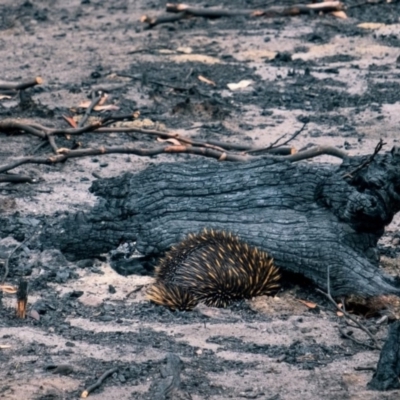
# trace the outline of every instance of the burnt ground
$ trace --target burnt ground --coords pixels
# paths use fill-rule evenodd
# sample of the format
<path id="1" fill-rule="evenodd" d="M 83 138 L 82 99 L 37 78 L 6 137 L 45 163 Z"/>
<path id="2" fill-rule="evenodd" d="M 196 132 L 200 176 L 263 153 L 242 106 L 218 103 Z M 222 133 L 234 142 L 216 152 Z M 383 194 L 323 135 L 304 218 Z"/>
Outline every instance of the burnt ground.
<path id="1" fill-rule="evenodd" d="M 161 15 L 164 1 L 39 1 L 3 0 L 0 5 L 0 47 L 2 80 L 15 81 L 41 75 L 46 83 L 24 92 L 20 98 L 0 99 L 0 118 L 26 118 L 49 126 L 66 127 L 61 115 L 83 112 L 77 107 L 94 90 L 105 89 L 121 114 L 140 111 L 139 125 L 165 127 L 191 137 L 267 145 L 284 133 L 293 134 L 307 117 L 310 121 L 306 130 L 292 143 L 299 149 L 314 144 L 331 144 L 355 154 L 371 153 L 381 137 L 387 150 L 398 143 L 400 87 L 400 3 L 371 4 L 348 2 L 347 19 L 316 15 L 285 18 L 247 20 L 243 18 L 208 20 L 200 18 L 158 26 L 148 31 L 138 22 L 142 14 Z M 109 367 L 120 367 L 90 398 L 97 399 L 150 399 L 168 351 L 180 356 L 184 364 L 180 398 L 205 399 L 398 399 L 399 392 L 378 393 L 365 389 L 380 353 L 341 337 L 338 328 L 346 325 L 312 286 L 292 280 L 276 298 L 262 298 L 237 304 L 224 311 L 202 308 L 191 313 L 174 313 L 147 303 L 143 294 L 151 276 L 122 276 L 109 266 L 108 255 L 95 260 L 68 261 L 58 250 L 47 250 L 27 242 L 11 260 L 7 284 L 16 284 L 22 276 L 30 281 L 29 318 L 18 321 L 14 315 L 15 298 L 4 293 L 0 308 L 0 399 L 75 399 Z M 16 234 L 11 221 L 1 232 L 8 232 L 0 241 L 0 256 L 3 260 L 42 221 L 62 214 L 88 210 L 97 200 L 88 190 L 94 180 L 144 168 L 151 162 L 183 160 L 191 156 L 164 155 L 151 158 L 121 155 L 109 155 L 70 160 L 53 166 L 27 165 L 15 170 L 35 178 L 36 184 L 0 184 L 0 207 L 2 218 L 26 224 L 26 232 Z M 33 152 L 41 142 L 34 136 L 0 134 L 1 164 Z M 118 145 L 139 141 L 152 145 L 154 139 L 135 134 L 91 134 L 80 136 L 81 146 Z M 398 271 L 398 218 L 389 226 L 380 246 L 391 271 Z M 383 339 L 388 325 L 377 325 L 377 317 L 364 322 Z M 226 84 L 251 79 L 251 86 L 232 93 Z M 237 0 L 236 8 L 256 8 L 261 2 Z M 233 6 L 229 0 L 209 0 L 206 5 Z M 310 300 L 320 305 L 315 309 L 308 308 L 297 300 Z M 71 147 L 71 140 L 59 137 L 58 147 Z M 215 82 L 215 87 L 198 80 L 199 74 Z M 36 154 L 50 154 L 50 147 L 41 147 Z M 365 341 L 364 335 L 353 328 L 354 336 Z M 323 157 L 319 161 L 338 162 L 330 157 Z"/>

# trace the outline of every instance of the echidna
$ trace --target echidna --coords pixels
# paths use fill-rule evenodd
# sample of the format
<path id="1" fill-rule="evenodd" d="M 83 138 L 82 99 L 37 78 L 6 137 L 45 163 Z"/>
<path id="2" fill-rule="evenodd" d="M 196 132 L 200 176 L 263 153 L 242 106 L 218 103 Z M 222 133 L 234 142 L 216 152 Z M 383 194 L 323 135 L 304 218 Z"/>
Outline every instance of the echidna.
<path id="1" fill-rule="evenodd" d="M 150 300 L 157 304 L 168 306 L 172 309 L 187 310 L 192 309 L 199 302 L 204 302 L 207 306 L 225 307 L 234 301 L 272 293 L 279 288 L 280 274 L 271 257 L 266 253 L 243 242 L 238 237 L 223 231 L 205 230 L 198 234 L 191 234 L 183 241 L 169 251 L 156 268 L 156 282 L 149 289 L 147 295 Z"/>

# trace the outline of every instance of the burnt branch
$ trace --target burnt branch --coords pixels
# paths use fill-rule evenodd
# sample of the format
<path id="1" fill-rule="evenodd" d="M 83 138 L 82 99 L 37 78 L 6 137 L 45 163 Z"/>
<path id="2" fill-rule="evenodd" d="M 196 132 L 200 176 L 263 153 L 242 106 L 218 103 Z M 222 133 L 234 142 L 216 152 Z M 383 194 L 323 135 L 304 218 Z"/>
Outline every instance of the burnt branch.
<path id="1" fill-rule="evenodd" d="M 379 153 L 382 148 L 384 144 L 382 139 L 380 139 L 380 140 L 375 148 L 374 152 L 368 159 L 363 162 L 352 171 L 344 175 L 343 178 L 346 178 L 353 179 L 356 174 L 360 172 L 363 168 L 367 167 L 374 159 L 377 154 Z"/>
<path id="2" fill-rule="evenodd" d="M 47 140 L 55 155 L 41 157 L 29 156 L 20 158 L 8 164 L 0 166 L 0 174 L 11 170 L 25 164 L 55 164 L 72 158 L 108 154 L 134 154 L 140 156 L 153 156 L 164 153 L 186 153 L 216 159 L 220 161 L 244 162 L 264 156 L 291 162 L 313 158 L 325 154 L 334 156 L 343 159 L 347 157 L 347 153 L 335 147 L 317 147 L 297 153 L 293 148 L 286 146 L 276 146 L 272 145 L 266 148 L 258 148 L 215 141 L 206 142 L 194 140 L 175 133 L 132 127 L 123 128 L 103 127 L 101 122 L 88 125 L 83 127 L 62 129 L 50 128 L 34 123 L 23 123 L 12 120 L 0 121 L 0 130 L 12 133 L 25 132 Z M 101 146 L 94 148 L 75 149 L 59 148 L 54 138 L 58 135 L 81 135 L 87 132 L 95 132 L 100 134 L 113 133 L 127 133 L 134 132 L 157 137 L 171 143 L 161 146 L 155 146 L 151 148 L 144 148 L 132 146 L 105 147 Z M 289 143 L 303 131 L 304 126 L 282 145 Z M 250 155 L 254 152 L 259 152 L 261 155 Z M 39 149 L 44 145 L 40 142 Z M 97 98 L 91 104 L 96 104 Z"/>
<path id="3" fill-rule="evenodd" d="M 295 16 L 303 14 L 324 13 L 337 11 L 341 11 L 345 9 L 343 3 L 336 1 L 327 1 L 322 3 L 302 4 L 287 6 L 274 6 L 263 9 L 253 10 L 233 10 L 218 8 L 200 8 L 192 7 L 188 5 L 179 3 L 167 3 L 166 10 L 169 13 L 176 13 L 175 18 L 165 15 L 153 18 L 145 15 L 141 18 L 141 23 L 147 23 L 149 28 L 153 27 L 162 23 L 174 22 L 191 17 L 200 17 L 213 19 L 217 18 L 242 16 L 251 18 L 256 17 L 267 17 L 265 18 L 288 16 Z"/>
<path id="4" fill-rule="evenodd" d="M 32 183 L 33 181 L 34 180 L 30 177 L 22 175 L 14 174 L 0 174 L 0 183 L 6 183 L 4 182 L 15 183 Z"/>
<path id="5" fill-rule="evenodd" d="M 106 379 L 113 374 L 118 371 L 119 367 L 114 367 L 104 372 L 96 382 L 88 387 L 82 392 L 80 397 L 83 398 L 87 398 L 91 392 L 92 392 L 96 389 L 99 388 Z"/>
<path id="6" fill-rule="evenodd" d="M 43 79 L 41 77 L 38 77 L 24 81 L 18 82 L 6 82 L 0 81 L 0 91 L 4 91 L 3 90 L 7 91 L 14 90 L 14 91 L 23 90 L 43 83 Z"/>
<path id="7" fill-rule="evenodd" d="M 87 121 L 91 113 L 95 107 L 100 101 L 102 98 L 102 93 L 100 92 L 101 93 L 97 96 L 93 95 L 95 94 L 93 93 L 91 102 L 89 106 L 88 106 L 84 115 L 80 121 L 79 120 L 78 128 L 82 128 Z"/>
<path id="8" fill-rule="evenodd" d="M 181 12 L 174 15 L 164 15 L 156 17 L 152 17 L 145 15 L 142 16 L 140 20 L 143 24 L 144 23 L 148 24 L 147 28 L 151 28 L 157 25 L 165 23 L 169 23 L 174 22 L 185 19 L 190 18 L 190 17 L 191 16 L 184 12 Z"/>
<path id="9" fill-rule="evenodd" d="M 400 374 L 400 321 L 393 322 L 389 329 L 388 336 L 381 352 L 377 367 L 372 379 L 367 386 L 370 389 L 382 391 L 391 390 L 400 388 L 400 382 L 399 378 Z"/>

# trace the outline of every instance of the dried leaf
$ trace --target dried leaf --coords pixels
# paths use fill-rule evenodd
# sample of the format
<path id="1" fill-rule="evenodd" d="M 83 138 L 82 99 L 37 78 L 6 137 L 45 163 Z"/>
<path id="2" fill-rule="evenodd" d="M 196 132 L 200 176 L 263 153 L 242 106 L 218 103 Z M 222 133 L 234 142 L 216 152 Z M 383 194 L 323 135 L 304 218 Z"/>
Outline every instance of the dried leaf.
<path id="1" fill-rule="evenodd" d="M 162 139 L 158 137 L 157 140 L 159 142 L 168 142 L 175 145 L 180 146 L 181 144 L 181 143 L 178 139 L 170 138 L 166 139 Z"/>
<path id="2" fill-rule="evenodd" d="M 104 94 L 101 98 L 99 102 L 93 109 L 95 111 L 114 110 L 119 110 L 119 107 L 116 106 L 112 104 L 106 105 L 105 106 L 106 99 L 107 101 L 108 95 L 106 94 Z M 89 100 L 84 100 L 86 101 L 82 101 L 79 105 L 80 108 L 88 108 L 91 104 L 92 102 Z"/>
<path id="3" fill-rule="evenodd" d="M 299 299 L 298 300 L 298 301 L 306 306 L 311 309 L 313 309 L 317 307 L 317 304 L 312 302 L 307 301 Z"/>
<path id="4" fill-rule="evenodd" d="M 1 290 L 5 293 L 11 294 L 15 294 L 17 292 L 17 288 L 13 287 L 14 286 L 4 285 L 0 285 L 0 290 Z"/>
<path id="5" fill-rule="evenodd" d="M 65 116 L 67 115 L 62 115 L 62 116 L 67 123 L 73 128 L 77 128 L 78 126 L 78 125 L 73 117 Z"/>
<path id="6" fill-rule="evenodd" d="M 138 110 L 134 112 L 133 113 L 133 118 L 135 119 L 139 118 L 141 114 L 139 110 Z"/>
<path id="7" fill-rule="evenodd" d="M 33 311 L 32 309 L 29 313 L 29 317 L 30 317 L 36 320 L 37 321 L 41 320 L 40 319 L 40 316 L 38 312 L 37 311 L 33 309 Z"/>
<path id="8" fill-rule="evenodd" d="M 5 99 L 11 99 L 11 96 L 5 95 L 0 95 L 0 100 Z"/>
<path id="9" fill-rule="evenodd" d="M 338 310 L 336 314 L 338 315 L 336 316 L 343 317 L 344 313 L 343 315 L 343 312 L 339 311 Z"/>
<path id="10" fill-rule="evenodd" d="M 0 343 L 0 350 L 3 349 L 7 349 L 12 347 L 9 345 L 1 345 Z"/>
<path id="11" fill-rule="evenodd" d="M 186 54 L 191 54 L 193 51 L 194 50 L 190 47 L 179 47 L 177 48 L 177 52 L 178 52 Z"/>
<path id="12" fill-rule="evenodd" d="M 330 13 L 332 15 L 336 17 L 337 18 L 343 19 L 347 19 L 348 18 L 346 13 L 343 11 L 334 11 Z"/>
<path id="13" fill-rule="evenodd" d="M 367 23 L 362 23 L 357 25 L 358 29 L 359 28 L 370 30 L 375 30 L 384 27 L 385 25 L 384 23 L 380 23 L 366 22 Z"/>
<path id="14" fill-rule="evenodd" d="M 104 105 L 105 102 L 108 97 L 108 95 L 107 94 L 103 94 L 100 99 L 100 100 L 97 104 L 97 106 L 101 106 Z"/>
<path id="15" fill-rule="evenodd" d="M 216 86 L 216 83 L 214 81 L 210 80 L 207 78 L 201 75 L 199 75 L 198 78 L 200 81 L 208 84 L 214 86 Z"/>
<path id="16" fill-rule="evenodd" d="M 237 83 L 231 83 L 227 84 L 227 87 L 232 91 L 234 91 L 246 88 L 252 84 L 254 82 L 251 80 L 243 80 Z"/>

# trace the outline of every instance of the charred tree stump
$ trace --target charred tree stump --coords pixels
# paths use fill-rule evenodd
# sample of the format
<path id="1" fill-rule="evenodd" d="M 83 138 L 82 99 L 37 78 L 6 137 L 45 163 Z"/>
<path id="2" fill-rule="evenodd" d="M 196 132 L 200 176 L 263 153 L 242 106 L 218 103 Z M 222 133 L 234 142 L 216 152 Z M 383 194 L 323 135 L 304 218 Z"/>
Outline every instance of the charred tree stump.
<path id="1" fill-rule="evenodd" d="M 382 349 L 376 372 L 374 374 L 372 379 L 368 384 L 368 388 L 381 391 L 396 389 L 400 389 L 400 321 L 395 321 L 390 327 L 387 339 Z"/>
<path id="2" fill-rule="evenodd" d="M 230 231 L 249 243 L 266 251 L 274 257 L 276 264 L 284 270 L 304 275 L 322 289 L 327 289 L 327 272 L 329 266 L 332 295 L 345 295 L 351 293 L 372 296 L 385 293 L 400 294 L 400 286 L 394 278 L 385 275 L 379 268 L 379 253 L 377 244 L 386 226 L 400 209 L 400 152 L 395 148 L 390 152 L 372 157 L 347 157 L 341 165 L 321 164 L 304 162 L 292 163 L 262 158 L 243 163 L 221 162 L 199 159 L 191 162 L 157 164 L 135 174 L 129 173 L 119 177 L 96 181 L 90 190 L 100 197 L 99 204 L 88 214 L 78 214 L 62 222 L 62 241 L 59 235 L 59 223 L 52 229 L 47 229 L 42 239 L 49 246 L 61 246 L 63 251 L 77 258 L 87 258 L 115 248 L 122 243 L 136 241 L 137 249 L 145 256 L 160 255 L 191 232 L 197 232 L 205 227 Z"/>

